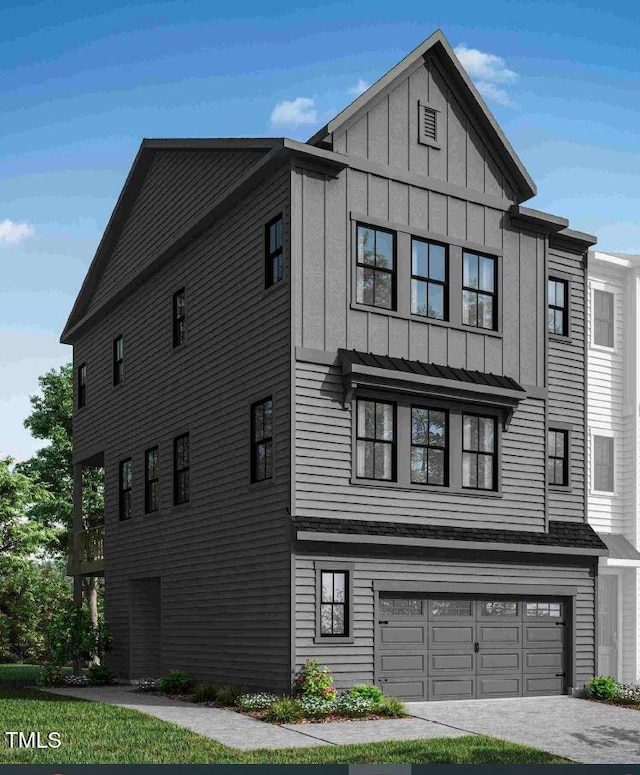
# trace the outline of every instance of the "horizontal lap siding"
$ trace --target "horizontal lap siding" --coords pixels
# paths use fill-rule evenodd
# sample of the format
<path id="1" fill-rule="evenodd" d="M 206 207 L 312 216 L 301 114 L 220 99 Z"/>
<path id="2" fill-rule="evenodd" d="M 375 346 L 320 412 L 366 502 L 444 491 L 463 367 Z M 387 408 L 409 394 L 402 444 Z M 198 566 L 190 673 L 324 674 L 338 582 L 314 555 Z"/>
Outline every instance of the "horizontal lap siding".
<path id="1" fill-rule="evenodd" d="M 289 170 L 285 168 L 231 210 L 91 330 L 75 348 L 76 363 L 87 361 L 87 405 L 74 419 L 76 461 L 104 449 L 106 470 L 106 580 L 107 614 L 115 641 L 111 662 L 123 675 L 128 671 L 129 578 L 162 577 L 163 667 L 187 670 L 201 678 L 283 690 L 289 685 L 290 606 L 289 499 L 290 465 L 290 338 L 288 281 L 264 291 L 264 225 L 278 207 L 284 213 L 286 239 L 288 233 Z M 266 483 L 249 484 L 250 403 L 272 394 L 275 405 L 275 479 Z M 172 506 L 172 438 L 188 430 L 191 437 L 191 503 Z M 143 516 L 143 450 L 159 444 L 161 511 Z M 118 461 L 133 457 L 133 520 L 119 523 L 117 499 Z M 172 294 L 184 284 L 187 297 L 187 344 L 172 349 Z M 112 388 L 112 340 L 119 332 L 125 336 L 125 380 L 123 386 Z"/>
<path id="2" fill-rule="evenodd" d="M 570 337 L 567 341 L 548 338 L 548 388 L 549 392 L 548 411 L 548 426 L 553 429 L 554 422 L 571 424 L 570 479 L 571 490 L 567 492 L 548 490 L 549 520 L 584 522 L 586 518 L 585 512 L 586 506 L 584 494 L 586 461 L 585 434 L 586 409 L 585 404 L 586 371 L 585 352 L 585 293 L 584 258 L 580 255 L 550 247 L 549 252 L 549 276 L 554 277 L 554 271 L 561 273 L 559 277 L 570 276 L 571 301 L 570 312 Z"/>
<path id="3" fill-rule="evenodd" d="M 157 150 L 135 203 L 110 257 L 91 302 L 91 308 L 97 307 L 122 287 L 146 266 L 190 225 L 206 214 L 245 173 L 264 155 L 264 151 L 229 151 Z"/>
<path id="4" fill-rule="evenodd" d="M 460 526 L 537 530 L 544 529 L 544 401 L 535 399 L 524 400 L 519 406 L 508 429 L 502 433 L 502 476 L 503 498 L 485 498 L 437 492 L 430 492 L 351 484 L 351 403 L 342 409 L 343 388 L 339 370 L 335 367 L 298 363 L 296 374 L 296 515 L 301 516 L 320 516 L 388 520 L 426 524 L 448 524 Z"/>
<path id="5" fill-rule="evenodd" d="M 594 671 L 594 581 L 589 569 L 585 567 L 556 564 L 536 564 L 505 562 L 486 563 L 474 562 L 457 563 L 453 560 L 410 557 L 394 558 L 370 556 L 366 557 L 346 551 L 338 555 L 314 555 L 300 550 L 296 558 L 296 663 L 298 667 L 308 658 L 313 658 L 330 667 L 339 689 L 362 682 L 371 683 L 374 679 L 374 580 L 400 582 L 452 582 L 526 584 L 535 596 L 537 587 L 548 585 L 578 587 L 575 616 L 575 672 L 578 686 L 590 679 Z M 354 642 L 350 644 L 314 644 L 316 598 L 314 560 L 326 561 L 349 561 L 355 563 L 353 575 L 353 628 Z"/>

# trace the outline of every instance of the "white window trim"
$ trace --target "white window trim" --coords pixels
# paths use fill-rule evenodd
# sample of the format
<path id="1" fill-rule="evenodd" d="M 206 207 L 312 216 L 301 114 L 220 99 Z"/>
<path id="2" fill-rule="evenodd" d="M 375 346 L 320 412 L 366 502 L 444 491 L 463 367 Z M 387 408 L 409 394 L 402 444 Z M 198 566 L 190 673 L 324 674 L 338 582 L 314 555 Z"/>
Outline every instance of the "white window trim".
<path id="1" fill-rule="evenodd" d="M 595 283 L 590 283 L 590 320 L 589 331 L 590 341 L 589 343 L 592 350 L 609 353 L 613 353 L 619 350 L 619 344 L 618 327 L 616 324 L 616 312 L 618 304 L 618 293 L 616 288 L 601 282 Z M 613 297 L 613 346 L 600 345 L 595 343 L 595 291 L 610 293 Z"/>

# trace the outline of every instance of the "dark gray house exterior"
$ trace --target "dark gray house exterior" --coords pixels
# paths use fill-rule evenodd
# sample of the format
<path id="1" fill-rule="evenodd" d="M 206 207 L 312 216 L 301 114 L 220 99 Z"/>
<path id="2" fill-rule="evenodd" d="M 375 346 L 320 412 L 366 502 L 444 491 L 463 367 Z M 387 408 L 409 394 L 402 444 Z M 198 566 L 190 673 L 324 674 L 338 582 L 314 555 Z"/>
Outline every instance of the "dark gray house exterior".
<path id="1" fill-rule="evenodd" d="M 77 383 L 74 423 L 77 506 L 71 574 L 105 574 L 107 616 L 115 641 L 110 665 L 127 679 L 183 668 L 202 678 L 286 691 L 297 668 L 310 656 L 331 667 L 339 688 L 365 681 L 407 700 L 559 694 L 580 686 L 595 673 L 595 587 L 598 557 L 607 550 L 585 520 L 585 256 L 595 238 L 569 229 L 567 220 L 522 207 L 536 193 L 534 184 L 440 32 L 436 32 L 306 143 L 280 139 L 144 140 L 61 338 L 73 346 Z M 105 466 L 105 532 L 82 530 L 81 469 L 88 465 Z"/>

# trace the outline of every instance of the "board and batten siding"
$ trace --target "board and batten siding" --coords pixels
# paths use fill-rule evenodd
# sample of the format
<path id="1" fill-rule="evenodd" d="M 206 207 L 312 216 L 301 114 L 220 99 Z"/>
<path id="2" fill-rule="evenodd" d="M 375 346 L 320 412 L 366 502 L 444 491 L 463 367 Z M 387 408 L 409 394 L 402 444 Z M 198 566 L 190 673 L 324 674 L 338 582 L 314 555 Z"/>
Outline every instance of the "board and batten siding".
<path id="1" fill-rule="evenodd" d="M 97 307 L 124 286 L 143 269 L 177 237 L 202 217 L 235 185 L 239 178 L 261 159 L 265 152 L 260 150 L 172 150 L 154 150 L 152 162 L 132 209 L 113 249 L 90 303 L 89 311 Z"/>
<path id="2" fill-rule="evenodd" d="M 514 199 L 512 186 L 507 175 L 496 161 L 496 155 L 489 146 L 467 107 L 450 87 L 441 66 L 433 55 L 416 64 L 406 77 L 392 87 L 386 88 L 368 105 L 367 109 L 357 113 L 333 134 L 333 151 L 358 157 L 405 172 L 420 174 L 434 179 L 510 200 Z M 437 148 L 418 143 L 418 101 L 427 104 L 437 111 Z"/>
<path id="3" fill-rule="evenodd" d="M 429 190 L 429 179 L 425 176 L 423 185 L 414 185 L 350 168 L 332 180 L 299 168 L 292 172 L 292 237 L 294 326 L 296 346 L 329 351 L 345 348 L 511 376 L 524 385 L 545 386 L 544 328 L 545 324 L 545 241 L 542 235 L 515 228 L 504 211 Z M 498 257 L 499 288 L 498 292 L 499 330 L 494 332 L 429 322 L 418 316 L 357 306 L 353 281 L 355 219 L 396 230 L 405 247 L 397 253 L 404 281 L 397 293 L 409 296 L 411 267 L 410 235 L 432 238 L 457 247 L 450 257 L 451 275 L 461 275 L 461 245 L 472 244 L 477 251 Z M 461 311 L 462 295 L 456 292 L 453 302 Z"/>
<path id="4" fill-rule="evenodd" d="M 580 522 L 586 522 L 585 481 L 586 451 L 585 447 L 586 399 L 585 322 L 586 318 L 585 295 L 585 260 L 584 255 L 557 248 L 552 245 L 549 249 L 549 276 L 568 279 L 570 290 L 570 329 L 568 338 L 548 336 L 548 427 L 552 429 L 557 422 L 562 428 L 567 424 L 571 426 L 570 473 L 570 490 L 559 490 L 549 487 L 548 506 L 549 519 Z"/>
<path id="5" fill-rule="evenodd" d="M 345 688 L 360 683 L 372 683 L 374 679 L 374 581 L 470 583 L 469 593 L 473 595 L 473 584 L 486 583 L 527 585 L 534 596 L 536 588 L 547 585 L 577 587 L 574 641 L 575 678 L 577 686 L 587 681 L 594 675 L 594 573 L 589 567 L 551 562 L 543 564 L 530 564 L 524 561 L 506 561 L 484 562 L 468 560 L 462 562 L 449 559 L 421 556 L 363 556 L 358 552 L 315 554 L 301 548 L 296 557 L 296 664 L 299 668 L 307 658 L 316 659 L 332 671 L 338 688 Z M 330 567 L 331 561 L 354 562 L 352 622 L 354 642 L 349 644 L 337 643 L 316 643 L 316 583 L 314 563 L 320 559 L 326 567 Z"/>
<path id="6" fill-rule="evenodd" d="M 339 367 L 299 362 L 296 366 L 295 446 L 296 450 L 295 491 L 295 515 L 300 516 L 356 518 L 387 521 L 541 531 L 545 528 L 544 400 L 529 398 L 520 403 L 507 430 L 502 432 L 502 497 L 487 497 L 449 493 L 445 490 L 394 489 L 393 484 L 378 486 L 352 482 L 352 403 L 343 408 L 343 387 Z"/>
<path id="7" fill-rule="evenodd" d="M 162 668 L 187 670 L 196 677 L 263 688 L 287 690 L 290 678 L 290 564 L 289 535 L 290 435 L 290 330 L 288 278 L 266 291 L 264 287 L 265 223 L 282 211 L 287 245 L 290 172 L 288 166 L 257 187 L 81 337 L 74 349 L 75 365 L 87 362 L 87 406 L 74 416 L 75 462 L 104 451 L 106 487 L 106 613 L 115 641 L 109 664 L 123 676 L 128 676 L 132 580 L 161 578 Z M 275 411 L 274 480 L 250 484 L 250 404 L 273 395 Z M 172 439 L 185 431 L 190 433 L 191 469 L 191 503 L 173 506 Z M 157 513 L 144 515 L 144 450 L 159 445 L 161 506 Z M 127 457 L 133 458 L 133 518 L 125 523 L 118 520 L 118 462 Z M 180 348 L 172 348 L 172 296 L 183 285 L 187 292 L 187 340 Z M 112 342 L 120 334 L 124 335 L 125 383 L 112 387 Z"/>

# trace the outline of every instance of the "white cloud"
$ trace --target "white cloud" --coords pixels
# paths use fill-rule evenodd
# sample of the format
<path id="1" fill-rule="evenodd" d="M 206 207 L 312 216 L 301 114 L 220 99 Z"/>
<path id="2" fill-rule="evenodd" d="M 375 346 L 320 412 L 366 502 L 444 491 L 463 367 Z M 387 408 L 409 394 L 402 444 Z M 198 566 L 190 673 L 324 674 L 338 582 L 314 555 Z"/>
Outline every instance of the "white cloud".
<path id="1" fill-rule="evenodd" d="M 6 219 L 0 222 L 0 243 L 16 244 L 35 235 L 35 230 L 33 226 L 25 222 L 16 222 Z"/>
<path id="2" fill-rule="evenodd" d="M 318 117 L 314 99 L 310 98 L 299 97 L 292 100 L 286 100 L 277 104 L 273 110 L 270 118 L 272 126 L 287 126 L 295 128 L 308 124 L 314 124 L 318 122 Z"/>
<path id="3" fill-rule="evenodd" d="M 505 89 L 500 86 L 514 83 L 518 77 L 517 73 L 507 67 L 503 59 L 496 55 L 468 47 L 464 44 L 460 44 L 454 50 L 456 55 L 482 95 L 488 100 L 507 106 L 513 106 L 513 103 Z"/>
<path id="4" fill-rule="evenodd" d="M 356 97 L 360 96 L 363 93 L 369 88 L 370 84 L 361 78 L 359 78 L 356 84 L 348 89 L 348 93 Z"/>

